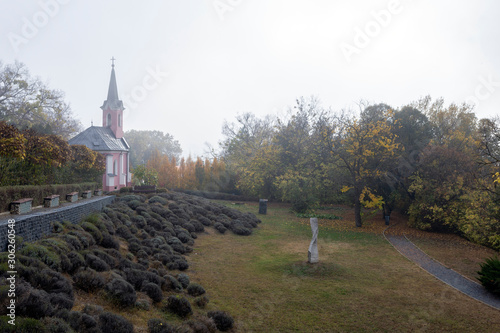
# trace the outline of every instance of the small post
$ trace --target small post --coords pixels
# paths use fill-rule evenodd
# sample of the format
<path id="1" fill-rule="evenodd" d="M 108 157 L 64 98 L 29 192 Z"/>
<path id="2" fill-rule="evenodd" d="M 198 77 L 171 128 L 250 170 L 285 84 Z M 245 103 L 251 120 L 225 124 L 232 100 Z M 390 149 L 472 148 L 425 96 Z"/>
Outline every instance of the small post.
<path id="1" fill-rule="evenodd" d="M 268 200 L 266 199 L 260 199 L 259 202 L 259 214 L 267 215 L 267 204 Z"/>
<path id="2" fill-rule="evenodd" d="M 318 219 L 316 218 L 310 218 L 310 223 L 312 231 L 312 239 L 309 247 L 308 254 L 308 262 L 311 263 L 318 263 L 319 261 L 318 249 L 317 244 L 317 240 L 319 231 L 318 224 Z"/>

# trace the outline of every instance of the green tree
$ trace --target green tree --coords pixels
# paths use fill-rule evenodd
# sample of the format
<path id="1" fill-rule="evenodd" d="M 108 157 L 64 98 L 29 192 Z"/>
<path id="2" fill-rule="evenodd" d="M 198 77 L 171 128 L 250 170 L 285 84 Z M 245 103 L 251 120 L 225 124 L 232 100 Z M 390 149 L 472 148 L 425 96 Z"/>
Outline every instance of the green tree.
<path id="1" fill-rule="evenodd" d="M 134 184 L 139 185 L 143 185 L 154 186 L 158 185 L 158 174 L 156 170 L 149 168 L 148 168 L 144 165 L 138 165 L 132 170 L 133 174 L 133 180 Z"/>

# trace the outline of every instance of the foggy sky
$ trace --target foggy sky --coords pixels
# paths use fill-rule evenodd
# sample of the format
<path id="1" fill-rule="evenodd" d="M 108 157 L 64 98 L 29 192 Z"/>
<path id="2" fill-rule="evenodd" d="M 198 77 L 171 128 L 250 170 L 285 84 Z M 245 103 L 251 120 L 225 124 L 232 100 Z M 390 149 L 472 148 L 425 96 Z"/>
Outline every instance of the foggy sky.
<path id="1" fill-rule="evenodd" d="M 125 102 L 124 129 L 157 130 L 172 134 L 180 143 L 185 155 L 202 155 L 205 141 L 215 145 L 221 138 L 221 127 L 224 120 L 233 121 L 238 113 L 252 112 L 258 115 L 281 114 L 300 96 L 317 96 L 324 106 L 337 110 L 354 107 L 361 98 L 375 103 L 384 102 L 396 108 L 425 96 L 444 97 L 446 103 L 475 103 L 478 117 L 496 116 L 500 102 L 500 3 L 493 1 L 447 1 L 407 0 L 396 1 L 270 0 L 168 0 L 130 1 L 63 0 L 17 1 L 0 0 L 0 61 L 9 64 L 17 60 L 26 64 L 32 75 L 41 77 L 52 88 L 64 91 L 75 115 L 85 127 L 102 124 L 101 105 L 106 97 L 111 67 L 110 58 L 114 55 L 119 97 Z"/>

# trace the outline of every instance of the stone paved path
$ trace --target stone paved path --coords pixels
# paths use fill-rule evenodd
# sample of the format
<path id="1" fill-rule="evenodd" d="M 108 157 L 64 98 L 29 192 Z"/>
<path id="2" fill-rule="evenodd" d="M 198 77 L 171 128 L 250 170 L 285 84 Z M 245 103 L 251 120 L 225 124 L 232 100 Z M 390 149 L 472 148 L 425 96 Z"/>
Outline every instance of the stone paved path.
<path id="1" fill-rule="evenodd" d="M 384 235 L 389 242 L 404 256 L 418 265 L 432 275 L 443 282 L 465 294 L 496 309 L 500 310 L 500 298 L 490 293 L 481 285 L 465 277 L 451 269 L 444 266 L 426 254 L 411 242 L 404 236 L 386 234 L 384 230 Z"/>

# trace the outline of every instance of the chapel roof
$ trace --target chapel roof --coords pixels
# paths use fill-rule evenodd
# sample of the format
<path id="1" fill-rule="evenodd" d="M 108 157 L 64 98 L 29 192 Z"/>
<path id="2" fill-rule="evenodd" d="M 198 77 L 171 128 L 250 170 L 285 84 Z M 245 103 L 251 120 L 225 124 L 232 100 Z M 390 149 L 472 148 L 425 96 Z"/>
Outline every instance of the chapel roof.
<path id="1" fill-rule="evenodd" d="M 90 149 L 96 151 L 129 151 L 130 147 L 127 142 L 124 138 L 117 139 L 111 129 L 112 128 L 107 127 L 91 126 L 68 141 L 70 145 L 85 145 Z"/>

